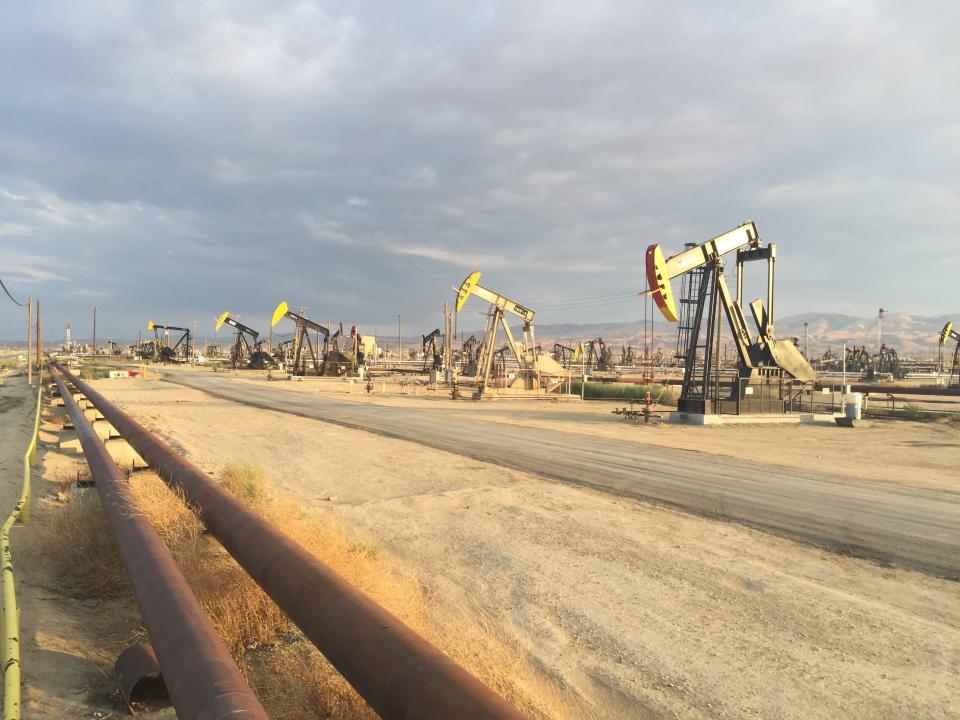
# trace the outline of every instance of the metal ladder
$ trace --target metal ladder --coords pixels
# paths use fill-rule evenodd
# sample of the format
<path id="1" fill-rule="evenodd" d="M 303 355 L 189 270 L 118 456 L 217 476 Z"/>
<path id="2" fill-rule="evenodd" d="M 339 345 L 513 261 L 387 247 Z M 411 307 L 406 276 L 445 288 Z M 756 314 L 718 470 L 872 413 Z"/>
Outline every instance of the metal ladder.
<path id="1" fill-rule="evenodd" d="M 687 358 L 681 396 L 683 400 L 703 401 L 705 408 L 708 403 L 715 404 L 717 399 L 715 389 L 711 386 L 710 369 L 717 363 L 717 358 L 713 358 L 716 327 L 718 319 L 715 294 L 716 286 L 716 273 L 722 273 L 722 266 L 713 262 L 689 273 L 690 280 L 683 292 L 680 325 L 678 329 L 678 357 Z"/>

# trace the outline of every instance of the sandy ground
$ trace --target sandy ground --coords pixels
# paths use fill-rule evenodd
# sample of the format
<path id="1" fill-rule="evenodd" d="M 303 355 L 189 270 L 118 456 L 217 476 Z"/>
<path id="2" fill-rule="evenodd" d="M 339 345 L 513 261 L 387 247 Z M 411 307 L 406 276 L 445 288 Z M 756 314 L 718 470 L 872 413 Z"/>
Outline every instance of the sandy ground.
<path id="1" fill-rule="evenodd" d="M 626 405 L 625 401 L 561 401 L 496 399 L 479 403 L 467 400 L 452 401 L 444 389 L 430 390 L 426 385 L 386 383 L 376 382 L 374 394 L 367 395 L 362 384 L 342 380 L 307 378 L 302 380 L 266 382 L 261 371 L 238 374 L 237 380 L 296 392 L 334 394 L 340 400 L 421 408 L 437 415 L 467 413 L 493 422 L 547 428 L 599 437 L 632 440 L 649 445 L 700 451 L 776 465 L 820 471 L 839 476 L 898 483 L 960 492 L 960 422 L 943 419 L 930 422 L 866 420 L 853 430 L 841 429 L 831 422 L 812 424 L 774 425 L 738 425 L 695 427 L 629 422 L 611 412 Z"/>
<path id="2" fill-rule="evenodd" d="M 259 463 L 275 487 L 364 534 L 415 575 L 433 598 L 436 622 L 450 624 L 486 616 L 498 642 L 518 645 L 556 691 L 547 701 L 557 717 L 946 718 L 960 715 L 960 588 L 959 584 L 829 553 L 731 524 L 702 519 L 581 488 L 567 486 L 405 442 L 285 414 L 248 408 L 164 382 L 132 380 L 100 380 L 96 385 L 206 470 L 214 471 L 229 459 Z M 954 428 L 907 424 L 868 426 L 853 444 L 833 427 L 831 437 L 819 428 L 649 428 L 610 421 L 608 407 L 557 404 L 545 409 L 521 400 L 478 405 L 398 397 L 357 397 L 358 402 L 413 402 L 438 412 L 480 412 L 494 422 L 570 424 L 579 432 L 654 438 L 664 444 L 736 454 L 751 448 L 750 458 L 799 464 L 798 444 L 817 449 L 828 468 L 854 476 L 949 485 L 948 462 L 957 467 Z M 318 392 L 309 382 L 283 383 L 283 387 Z M 916 461 L 928 457 L 929 468 L 920 480 Z M 890 465 L 895 459 L 900 468 L 913 468 L 909 477 Z"/>

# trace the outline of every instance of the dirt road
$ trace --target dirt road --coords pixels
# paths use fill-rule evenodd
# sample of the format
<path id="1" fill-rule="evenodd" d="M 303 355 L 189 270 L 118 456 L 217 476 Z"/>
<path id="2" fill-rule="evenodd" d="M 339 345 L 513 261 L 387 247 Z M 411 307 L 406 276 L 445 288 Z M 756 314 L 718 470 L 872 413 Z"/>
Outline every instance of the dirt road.
<path id="1" fill-rule="evenodd" d="M 840 480 L 823 473 L 768 465 L 696 452 L 590 437 L 561 431 L 494 424 L 455 413 L 426 413 L 394 406 L 354 403 L 253 385 L 221 375 L 173 371 L 165 374 L 166 379 L 233 401 L 379 433 L 569 483 L 656 502 L 706 516 L 724 518 L 831 549 L 898 564 L 953 578 L 960 578 L 960 493 L 872 481 Z"/>

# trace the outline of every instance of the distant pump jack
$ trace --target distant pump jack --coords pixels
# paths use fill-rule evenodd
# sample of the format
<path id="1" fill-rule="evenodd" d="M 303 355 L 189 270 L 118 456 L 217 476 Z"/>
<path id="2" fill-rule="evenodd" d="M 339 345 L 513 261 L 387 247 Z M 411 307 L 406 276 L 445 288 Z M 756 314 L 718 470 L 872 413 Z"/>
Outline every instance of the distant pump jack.
<path id="1" fill-rule="evenodd" d="M 166 362 L 190 362 L 193 356 L 193 347 L 191 342 L 192 334 L 189 328 L 161 324 L 157 324 L 152 321 L 148 321 L 147 330 L 154 332 L 155 340 L 153 345 L 156 349 L 157 359 Z M 182 332 L 181 336 L 173 346 L 169 345 L 169 335 L 170 331 Z M 164 340 L 160 340 L 158 330 L 164 330 Z"/>
<path id="2" fill-rule="evenodd" d="M 252 369 L 265 369 L 274 365 L 274 360 L 263 348 L 264 340 L 259 339 L 259 333 L 251 328 L 230 317 L 229 312 L 224 312 L 218 319 L 215 326 L 215 334 L 225 324 L 235 329 L 235 336 L 231 351 L 231 364 L 234 369 L 239 369 L 242 365 Z"/>

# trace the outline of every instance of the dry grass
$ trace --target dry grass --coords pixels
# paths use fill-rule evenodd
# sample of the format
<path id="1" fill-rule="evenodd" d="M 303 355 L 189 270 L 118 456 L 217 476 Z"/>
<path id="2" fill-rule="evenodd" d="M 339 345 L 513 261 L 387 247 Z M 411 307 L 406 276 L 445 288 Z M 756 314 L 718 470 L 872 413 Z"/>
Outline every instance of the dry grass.
<path id="1" fill-rule="evenodd" d="M 199 521 L 179 496 L 152 473 L 137 473 L 131 480 L 139 510 L 148 516 L 171 552 L 231 653 L 235 657 L 272 718 L 286 720 L 321 717 L 341 720 L 376 717 L 367 705 L 212 537 L 205 534 Z M 252 465 L 227 465 L 218 476 L 225 487 L 350 581 L 503 695 L 529 717 L 544 718 L 558 715 L 547 683 L 529 666 L 522 650 L 498 639 L 498 623 L 465 607 L 458 617 L 432 618 L 430 599 L 415 579 L 384 558 L 377 545 L 328 520 L 321 520 L 268 490 L 262 470 Z M 60 588 L 72 593 L 90 596 L 123 593 L 126 581 L 94 490 L 74 494 L 59 512 L 51 514 L 44 543 Z"/>
<path id="2" fill-rule="evenodd" d="M 66 483 L 55 494 L 62 507 L 46 516 L 38 541 L 44 561 L 41 568 L 45 581 L 70 596 L 81 598 L 107 598 L 126 592 L 127 580 L 97 494 L 92 490 L 71 491 Z"/>

